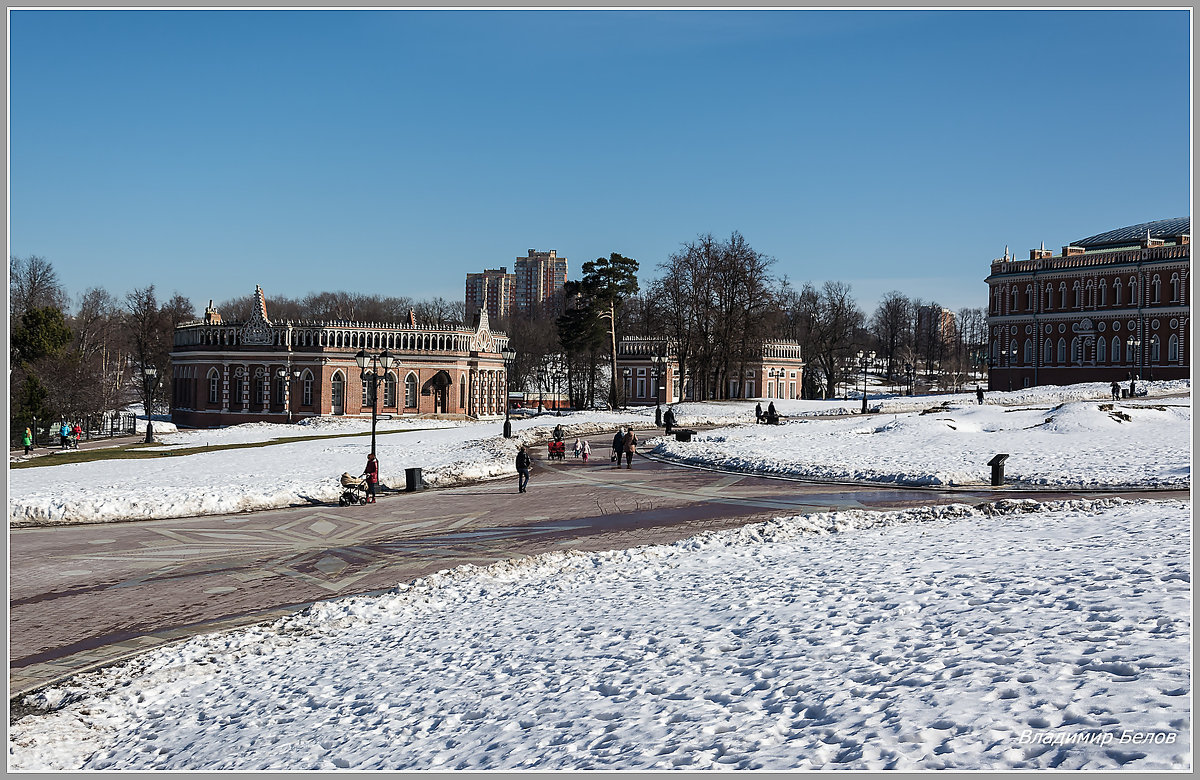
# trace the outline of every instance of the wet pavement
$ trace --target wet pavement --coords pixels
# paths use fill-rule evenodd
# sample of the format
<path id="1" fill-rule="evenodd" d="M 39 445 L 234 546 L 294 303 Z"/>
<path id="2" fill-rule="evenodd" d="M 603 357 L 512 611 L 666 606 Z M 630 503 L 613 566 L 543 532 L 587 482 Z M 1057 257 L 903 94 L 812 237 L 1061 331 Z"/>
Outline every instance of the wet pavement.
<path id="1" fill-rule="evenodd" d="M 604 550 L 675 541 L 706 530 L 717 530 L 782 516 L 840 509 L 890 510 L 922 505 L 995 501 L 1006 494 L 996 490 L 948 491 L 818 484 L 713 472 L 636 458 L 633 469 L 611 467 L 604 437 L 595 437 L 592 462 L 544 460 L 545 448 L 538 448 L 528 494 L 518 494 L 514 478 L 451 489 L 384 494 L 376 504 L 345 507 L 318 505 L 244 514 L 10 531 L 9 691 L 15 695 L 168 642 L 282 616 L 316 601 L 356 594 L 381 592 L 421 576 L 467 563 L 480 565 L 557 550 Z M 1020 493 L 1021 498 L 1069 498 L 1085 493 Z"/>

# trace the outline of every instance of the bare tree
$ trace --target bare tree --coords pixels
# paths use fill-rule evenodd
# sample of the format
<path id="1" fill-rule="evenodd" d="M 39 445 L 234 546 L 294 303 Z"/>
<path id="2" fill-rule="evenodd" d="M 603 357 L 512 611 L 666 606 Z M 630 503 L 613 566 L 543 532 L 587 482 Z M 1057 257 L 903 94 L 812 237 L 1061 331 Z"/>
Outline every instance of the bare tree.
<path id="1" fill-rule="evenodd" d="M 14 322 L 26 312 L 38 308 L 54 308 L 65 313 L 68 306 L 68 297 L 51 263 L 42 257 L 32 255 L 23 259 L 10 256 L 10 298 L 9 302 L 10 322 Z"/>

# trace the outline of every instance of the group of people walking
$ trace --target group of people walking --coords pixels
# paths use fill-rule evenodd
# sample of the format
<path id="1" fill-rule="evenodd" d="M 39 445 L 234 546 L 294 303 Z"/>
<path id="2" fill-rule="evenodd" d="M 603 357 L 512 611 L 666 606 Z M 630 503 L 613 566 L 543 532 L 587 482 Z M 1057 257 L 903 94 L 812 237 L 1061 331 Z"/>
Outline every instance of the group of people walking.
<path id="1" fill-rule="evenodd" d="M 632 429 L 623 427 L 614 435 L 611 458 L 614 468 L 620 468 L 623 457 L 626 469 L 632 469 L 632 462 L 638 442 L 636 435 Z M 523 493 L 527 492 L 531 472 L 532 460 L 526 445 L 520 445 L 515 460 L 515 465 L 518 476 L 518 492 Z M 589 462 L 592 449 L 589 441 L 585 438 L 580 437 L 575 440 L 572 452 L 576 458 L 582 459 L 585 464 Z M 557 437 L 561 432 L 556 430 L 556 441 L 561 441 Z"/>

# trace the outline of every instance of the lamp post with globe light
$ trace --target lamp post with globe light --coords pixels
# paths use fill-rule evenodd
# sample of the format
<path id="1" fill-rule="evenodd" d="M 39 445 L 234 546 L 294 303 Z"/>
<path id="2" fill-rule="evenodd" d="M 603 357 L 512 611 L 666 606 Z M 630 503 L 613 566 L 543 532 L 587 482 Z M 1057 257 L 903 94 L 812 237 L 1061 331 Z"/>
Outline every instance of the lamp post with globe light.
<path id="1" fill-rule="evenodd" d="M 368 353 L 364 350 L 360 350 L 356 355 L 355 360 L 360 369 L 360 375 L 364 384 L 370 388 L 372 409 L 371 428 L 371 452 L 376 453 L 377 397 L 377 388 L 379 383 L 383 381 L 394 364 L 394 358 L 386 348 L 378 355 Z M 379 368 L 383 368 L 383 374 L 378 373 Z M 367 366 L 369 362 L 372 368 L 368 371 Z"/>
<path id="2" fill-rule="evenodd" d="M 874 360 L 876 352 L 872 351 L 865 353 L 860 349 L 857 353 L 857 357 L 861 366 L 863 382 L 863 396 L 861 413 L 865 414 L 868 411 L 867 404 L 866 375 L 868 364 Z"/>
<path id="3" fill-rule="evenodd" d="M 512 430 L 510 415 L 508 391 L 512 368 L 515 363 L 516 355 L 515 351 L 509 348 L 505 348 L 501 352 L 505 367 L 505 396 L 504 400 L 505 410 L 505 420 L 503 428 L 503 438 L 511 438 Z"/>

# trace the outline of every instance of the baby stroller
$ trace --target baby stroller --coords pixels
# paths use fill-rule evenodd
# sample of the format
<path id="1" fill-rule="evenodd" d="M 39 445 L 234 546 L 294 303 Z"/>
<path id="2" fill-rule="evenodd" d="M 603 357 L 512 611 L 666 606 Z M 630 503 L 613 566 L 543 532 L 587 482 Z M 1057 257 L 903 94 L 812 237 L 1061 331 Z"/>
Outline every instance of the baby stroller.
<path id="1" fill-rule="evenodd" d="M 366 478 L 362 476 L 357 477 L 347 472 L 342 474 L 340 480 L 342 487 L 345 489 L 339 499 L 339 506 L 343 506 L 364 503 L 366 494 L 367 485 Z"/>
<path id="2" fill-rule="evenodd" d="M 561 460 L 565 459 L 565 443 L 561 440 L 550 441 L 548 448 L 548 454 L 550 459 L 556 459 Z"/>

